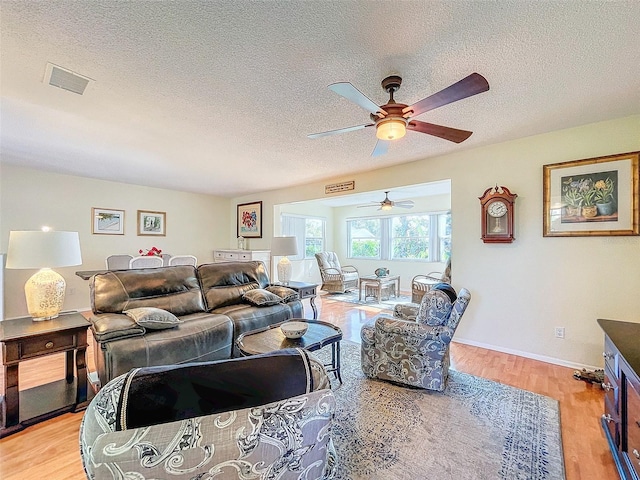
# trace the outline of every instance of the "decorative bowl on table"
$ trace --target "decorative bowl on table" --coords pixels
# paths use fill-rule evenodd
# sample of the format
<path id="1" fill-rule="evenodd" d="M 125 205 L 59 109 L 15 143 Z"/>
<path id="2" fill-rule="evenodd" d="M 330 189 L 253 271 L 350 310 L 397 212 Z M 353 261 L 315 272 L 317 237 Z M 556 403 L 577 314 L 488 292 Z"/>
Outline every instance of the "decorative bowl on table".
<path id="1" fill-rule="evenodd" d="M 377 277 L 384 277 L 389 275 L 389 269 L 387 268 L 382 267 L 377 269 L 374 272 Z"/>
<path id="2" fill-rule="evenodd" d="M 280 327 L 281 331 L 287 338 L 292 339 L 296 339 L 300 338 L 307 332 L 308 328 L 308 323 L 301 321 L 289 321 L 284 323 Z"/>

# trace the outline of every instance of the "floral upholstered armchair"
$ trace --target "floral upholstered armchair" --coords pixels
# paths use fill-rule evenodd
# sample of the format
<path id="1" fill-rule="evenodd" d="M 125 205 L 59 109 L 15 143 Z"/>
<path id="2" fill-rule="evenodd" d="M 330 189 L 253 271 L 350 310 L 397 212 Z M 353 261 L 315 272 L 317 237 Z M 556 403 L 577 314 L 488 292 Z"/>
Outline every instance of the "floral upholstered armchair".
<path id="1" fill-rule="evenodd" d="M 349 290 L 357 289 L 359 284 L 359 274 L 356 267 L 349 265 L 341 266 L 338 256 L 335 252 L 321 252 L 315 254 L 322 280 L 321 290 L 337 293 L 343 293 Z"/>
<path id="2" fill-rule="evenodd" d="M 321 362 L 303 349 L 289 349 L 262 355 L 219 361 L 134 369 L 110 381 L 96 395 L 87 409 L 80 426 L 80 446 L 83 465 L 88 479 L 212 479 L 331 479 L 335 474 L 336 458 L 331 436 L 335 401 L 326 372 Z"/>
<path id="3" fill-rule="evenodd" d="M 361 352 L 362 371 L 369 377 L 439 391 L 445 390 L 449 368 L 449 346 L 458 325 L 471 297 L 469 291 L 463 288 L 457 297 L 453 288 L 447 284 L 438 284 L 424 295 L 420 304 L 409 304 L 402 310 L 394 312 L 394 317 L 379 315 L 361 328 L 362 341 Z"/>

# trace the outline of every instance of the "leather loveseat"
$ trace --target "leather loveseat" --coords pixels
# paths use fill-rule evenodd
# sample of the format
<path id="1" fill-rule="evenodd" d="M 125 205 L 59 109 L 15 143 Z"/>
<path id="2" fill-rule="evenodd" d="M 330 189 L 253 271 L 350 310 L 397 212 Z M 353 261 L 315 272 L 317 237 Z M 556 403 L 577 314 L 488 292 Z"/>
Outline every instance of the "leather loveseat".
<path id="1" fill-rule="evenodd" d="M 197 267 L 181 266 L 113 271 L 94 275 L 90 281 L 90 292 L 92 309 L 91 328 L 97 344 L 95 359 L 100 385 L 105 385 L 108 381 L 137 367 L 141 367 L 227 359 L 239 355 L 234 346 L 236 338 L 244 332 L 302 316 L 303 308 L 296 295 L 291 300 L 263 306 L 248 303 L 243 296 L 250 290 L 272 288 L 264 264 L 260 262 L 231 262 L 206 264 Z M 123 312 L 150 307 L 160 309 L 176 317 L 178 323 L 171 328 L 158 329 L 142 324 Z"/>

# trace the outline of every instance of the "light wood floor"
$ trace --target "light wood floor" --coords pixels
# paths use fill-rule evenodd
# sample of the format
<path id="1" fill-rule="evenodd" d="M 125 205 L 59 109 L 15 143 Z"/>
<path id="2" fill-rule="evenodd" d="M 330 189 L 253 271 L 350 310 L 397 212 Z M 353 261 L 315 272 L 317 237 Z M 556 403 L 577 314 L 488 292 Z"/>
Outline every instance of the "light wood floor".
<path id="1" fill-rule="evenodd" d="M 599 422 L 603 409 L 603 391 L 597 387 L 573 379 L 571 369 L 480 348 L 454 343 L 451 348 L 452 367 L 458 370 L 552 397 L 559 400 L 565 465 L 567 480 L 601 480 L 619 478 Z M 25 430 L 0 440 L 0 479 L 7 480 L 45 479 L 50 480 L 79 480 L 85 478 L 79 454 L 78 434 L 82 413 L 69 413 L 30 427 Z M 319 318 L 342 327 L 345 339 L 360 343 L 359 333 L 361 326 L 378 313 L 379 309 L 318 298 L 316 302 L 320 311 Z M 63 378 L 65 356 L 61 354 L 24 362 L 20 369 L 20 384 L 22 389 Z M 87 356 L 89 368 L 94 369 L 92 345 Z M 312 314 L 305 299 L 307 316 Z"/>

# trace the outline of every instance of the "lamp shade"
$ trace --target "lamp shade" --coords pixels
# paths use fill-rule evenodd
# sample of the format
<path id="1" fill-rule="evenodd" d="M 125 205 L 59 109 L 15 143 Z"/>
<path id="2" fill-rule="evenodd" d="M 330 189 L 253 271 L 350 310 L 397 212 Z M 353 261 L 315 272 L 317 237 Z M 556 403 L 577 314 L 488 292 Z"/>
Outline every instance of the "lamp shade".
<path id="1" fill-rule="evenodd" d="M 285 237 L 273 237 L 272 241 L 271 250 L 271 254 L 274 256 L 293 256 L 298 254 L 298 251 L 296 237 L 292 236 L 287 236 Z"/>
<path id="2" fill-rule="evenodd" d="M 59 231 L 10 231 L 6 268 L 13 269 L 34 269 L 72 266 L 82 264 L 79 236 L 77 232 Z"/>

